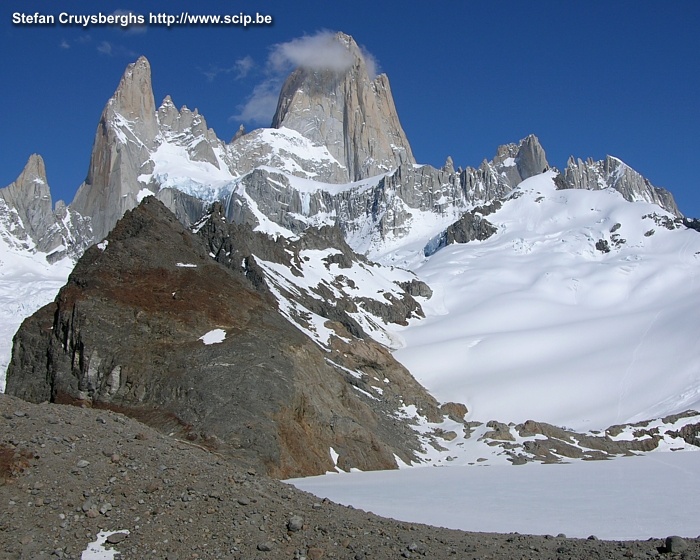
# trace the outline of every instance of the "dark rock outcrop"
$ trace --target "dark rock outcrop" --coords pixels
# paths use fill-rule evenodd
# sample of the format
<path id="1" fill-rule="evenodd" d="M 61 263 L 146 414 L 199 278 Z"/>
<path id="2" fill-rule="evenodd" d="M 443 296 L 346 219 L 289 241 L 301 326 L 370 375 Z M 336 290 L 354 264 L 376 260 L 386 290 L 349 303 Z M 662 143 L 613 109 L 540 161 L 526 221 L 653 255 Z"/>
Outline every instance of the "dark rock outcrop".
<path id="1" fill-rule="evenodd" d="M 340 229 L 336 227 L 307 228 L 298 239 L 273 238 L 263 233 L 254 231 L 248 224 L 239 225 L 226 220 L 223 206 L 216 202 L 205 219 L 197 226 L 199 235 L 203 237 L 215 259 L 226 266 L 246 275 L 256 288 L 269 292 L 270 279 L 265 280 L 265 273 L 258 265 L 258 261 L 265 261 L 283 265 L 297 277 L 302 277 L 304 265 L 301 253 L 306 250 L 322 251 L 327 250 L 329 254 L 323 259 L 326 269 L 335 263 L 341 271 L 359 265 L 368 270 L 380 267 L 353 251 L 346 242 Z M 432 293 L 428 286 L 414 277 L 409 281 L 396 283 L 399 294 L 385 293 L 374 298 L 359 296 L 337 296 L 331 286 L 322 282 L 314 286 L 296 286 L 292 295 L 285 286 L 277 284 L 275 288 L 308 310 L 327 319 L 341 324 L 353 337 L 367 339 L 367 335 L 349 313 L 358 313 L 358 307 L 388 323 L 405 324 L 410 317 L 424 317 L 420 304 L 412 296 L 430 297 Z M 353 282 L 341 274 L 336 277 L 336 283 Z"/>
<path id="2" fill-rule="evenodd" d="M 319 474 L 334 467 L 329 450 L 331 446 L 339 455 L 338 466 L 365 470 L 395 467 L 394 454 L 409 462 L 418 446 L 415 433 L 392 414 L 404 398 L 437 416 L 437 404 L 382 347 L 372 341 L 336 340 L 329 355 L 278 313 L 274 298 L 239 271 L 223 266 L 210 257 L 211 245 L 187 231 L 159 201 L 148 196 L 139 207 L 127 213 L 103 243 L 87 249 L 55 301 L 25 321 L 15 337 L 12 361 L 8 370 L 7 393 L 35 402 L 79 403 L 122 411 L 154 425 L 259 465 L 275 476 Z M 356 371 L 391 380 L 397 391 L 379 399 L 357 390 L 366 383 L 347 372 Z M 201 337 L 218 328 L 226 336 L 220 343 L 206 344 Z"/>
<path id="3" fill-rule="evenodd" d="M 492 203 L 475 209 L 465 213 L 461 218 L 451 225 L 437 237 L 433 239 L 425 246 L 424 251 L 425 256 L 430 256 L 446 246 L 456 243 L 466 243 L 477 240 L 482 241 L 487 239 L 497 232 L 497 228 L 484 217 L 485 216 L 499 209 L 502 205 L 500 201 L 495 201 Z"/>
<path id="4" fill-rule="evenodd" d="M 687 217 L 683 219 L 683 224 L 688 228 L 700 232 L 700 220 L 696 218 L 687 218 Z"/>

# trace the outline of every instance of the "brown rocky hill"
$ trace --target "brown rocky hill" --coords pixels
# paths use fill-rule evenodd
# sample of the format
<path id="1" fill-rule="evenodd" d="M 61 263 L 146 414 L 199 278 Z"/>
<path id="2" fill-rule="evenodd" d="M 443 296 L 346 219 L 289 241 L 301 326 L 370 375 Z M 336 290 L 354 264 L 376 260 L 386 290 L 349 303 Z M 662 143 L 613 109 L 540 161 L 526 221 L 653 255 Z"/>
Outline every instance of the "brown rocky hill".
<path id="1" fill-rule="evenodd" d="M 416 433 L 394 414 L 402 402 L 416 404 L 428 417 L 439 418 L 438 405 L 378 343 L 350 335 L 341 320 L 327 323 L 344 336 L 335 339 L 330 351 L 319 346 L 281 315 L 262 278 L 249 272 L 254 269 L 238 270 L 212 259 L 212 240 L 192 234 L 157 200 L 148 196 L 140 206 L 125 215 L 104 242 L 87 250 L 54 302 L 26 320 L 16 335 L 7 380 L 7 393 L 34 402 L 76 403 L 123 412 L 164 430 L 229 455 L 278 477 L 318 474 L 334 468 L 330 447 L 340 454 L 336 465 L 346 470 L 353 467 L 364 470 L 396 468 L 395 455 L 407 462 L 414 460 L 419 444 Z M 364 381 L 348 373 L 348 368 L 390 380 L 390 389 L 371 397 L 362 389 Z M 226 337 L 219 343 L 205 344 L 203 335 L 217 330 Z M 201 228 L 225 240 L 221 225 Z M 335 355 L 342 368 L 328 360 Z"/>

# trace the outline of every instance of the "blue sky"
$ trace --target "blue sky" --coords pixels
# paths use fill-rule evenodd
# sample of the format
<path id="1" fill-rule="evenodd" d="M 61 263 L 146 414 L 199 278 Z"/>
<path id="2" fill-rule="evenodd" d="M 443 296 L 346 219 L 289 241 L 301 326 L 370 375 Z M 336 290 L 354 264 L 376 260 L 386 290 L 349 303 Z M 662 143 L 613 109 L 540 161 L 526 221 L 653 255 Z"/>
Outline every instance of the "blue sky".
<path id="1" fill-rule="evenodd" d="M 303 0 L 222 1 L 66 0 L 4 0 L 0 9 L 0 98 L 4 107 L 3 148 L 0 152 L 0 186 L 15 180 L 31 152 L 43 155 L 53 196 L 70 201 L 87 172 L 91 146 L 102 108 L 114 91 L 127 64 L 143 54 L 151 60 L 156 104 L 169 93 L 177 106 L 197 107 L 221 138 L 228 141 L 236 131 L 255 90 L 272 80 L 268 60 L 276 45 L 324 30 L 345 31 L 370 52 L 390 80 L 399 116 L 418 161 L 440 166 L 450 154 L 457 166 L 477 166 L 484 159 L 492 159 L 498 145 L 516 141 L 533 132 L 541 139 L 551 165 L 563 167 L 568 156 L 601 159 L 608 153 L 622 159 L 656 184 L 672 190 L 684 215 L 700 216 L 697 139 L 700 126 L 700 2 L 689 0 L 671 2 L 576 0 L 403 2 Z M 115 11 L 228 14 L 261 12 L 273 16 L 272 26 L 243 29 L 239 27 L 146 27 L 126 32 L 114 27 L 42 26 L 12 25 L 12 12 L 55 14 L 111 13 Z M 257 121 L 243 122 L 248 129 L 266 125 L 264 112 Z"/>

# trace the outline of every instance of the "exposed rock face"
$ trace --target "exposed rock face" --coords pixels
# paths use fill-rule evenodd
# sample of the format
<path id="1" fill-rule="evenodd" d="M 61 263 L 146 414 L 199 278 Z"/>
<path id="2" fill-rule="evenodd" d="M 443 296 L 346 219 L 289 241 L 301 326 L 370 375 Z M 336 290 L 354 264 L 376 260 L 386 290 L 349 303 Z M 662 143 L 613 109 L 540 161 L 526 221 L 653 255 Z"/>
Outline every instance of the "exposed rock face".
<path id="1" fill-rule="evenodd" d="M 104 108 L 97 129 L 87 176 L 84 183 L 79 188 L 71 207 L 79 213 L 92 219 L 93 232 L 96 240 L 102 240 L 125 212 L 138 204 L 138 194 L 142 187 L 138 180 L 139 175 L 152 171 L 143 165 L 149 161 L 151 151 L 155 148 L 158 129 L 151 80 L 150 64 L 145 57 L 140 57 L 136 62 L 128 66 L 115 93 Z"/>
<path id="2" fill-rule="evenodd" d="M 11 243 L 19 242 L 25 249 L 33 249 L 47 253 L 48 261 L 53 262 L 67 256 L 79 256 L 91 241 L 90 221 L 73 212 L 70 212 L 62 201 L 58 202 L 54 211 L 43 159 L 38 154 L 32 154 L 16 181 L 4 188 L 0 189 L 0 215 L 6 223 L 4 230 L 13 233 Z"/>
<path id="3" fill-rule="evenodd" d="M 334 222 L 338 224 L 353 247 L 362 251 L 367 250 L 358 239 L 371 239 L 375 242 L 388 237 L 401 238 L 410 232 L 412 211 L 433 212 L 448 220 L 457 221 L 463 213 L 475 204 L 483 204 L 504 196 L 523 180 L 543 171 L 548 166 L 543 149 L 535 136 L 529 136 L 517 144 L 500 146 L 493 162 L 484 161 L 480 167 L 456 171 L 449 162 L 440 170 L 427 165 L 419 167 L 411 164 L 402 164 L 391 173 L 379 176 L 375 180 L 336 190 L 322 187 L 301 191 L 294 187 L 286 175 L 267 169 L 257 169 L 241 178 L 240 185 L 244 188 L 245 196 L 238 190 L 231 194 L 225 205 L 227 218 L 240 223 L 259 224 L 256 210 L 273 222 L 297 234 L 315 223 L 319 216 L 334 216 Z M 249 207 L 252 200 L 256 204 L 255 211 Z"/>
<path id="4" fill-rule="evenodd" d="M 92 243 L 94 238 L 90 218 L 85 217 L 73 211 L 62 201 L 57 201 L 54 212 L 54 222 L 46 231 L 44 238 L 38 245 L 39 250 L 49 252 L 46 259 L 50 262 L 55 262 L 67 256 L 76 260 Z"/>
<path id="5" fill-rule="evenodd" d="M 272 124 L 274 128 L 285 127 L 296 130 L 317 144 L 324 145 L 344 168 L 344 172 L 336 175 L 334 182 L 341 183 L 358 180 L 386 172 L 404 163 L 413 164 L 414 160 L 410 146 L 399 121 L 387 77 L 383 74 L 374 78 L 369 76 L 367 66 L 360 49 L 351 37 L 339 32 L 333 40 L 346 48 L 349 54 L 347 68 L 324 69 L 299 67 L 292 73 L 283 86 Z"/>
<path id="6" fill-rule="evenodd" d="M 209 256 L 211 241 L 190 234 L 160 202 L 150 196 L 136 209 L 127 213 L 102 244 L 88 248 L 55 301 L 25 321 L 15 338 L 12 361 L 8 370 L 7 392 L 30 401 L 78 402 L 124 411 L 160 427 L 219 447 L 220 451 L 242 456 L 279 476 L 318 474 L 334 468 L 329 449 L 336 449 L 340 468 L 378 469 L 395 467 L 394 454 L 409 462 L 418 445 L 415 433 L 391 414 L 396 396 L 373 400 L 353 388 L 365 383 L 347 372 L 365 369 L 393 379 L 398 387 L 410 387 L 414 401 L 422 401 L 422 408 L 437 410 L 437 404 L 384 349 L 372 341 L 336 340 L 329 355 L 278 313 L 276 303 L 262 283 L 257 286 L 241 272 L 222 266 Z M 226 336 L 220 343 L 206 344 L 200 337 L 219 328 Z"/>
<path id="7" fill-rule="evenodd" d="M 190 161 L 209 163 L 219 170 L 221 166 L 215 152 L 217 148 L 221 150 L 224 145 L 218 138 L 213 130 L 208 127 L 205 119 L 197 110 L 191 111 L 185 105 L 178 111 L 170 96 L 166 96 L 157 112 L 157 118 L 159 134 L 158 141 L 167 141 L 185 148 Z"/>
<path id="8" fill-rule="evenodd" d="M 460 180 L 466 198 L 472 203 L 482 203 L 503 197 L 521 182 L 526 179 L 543 172 L 549 166 L 543 149 L 536 136 L 530 135 L 516 144 L 515 143 L 499 146 L 495 158 L 489 162 L 485 159 L 477 169 L 469 167 L 460 173 Z"/>
<path id="9" fill-rule="evenodd" d="M 499 147 L 492 164 L 498 174 L 506 177 L 509 184 L 515 186 L 526 179 L 546 171 L 549 166 L 545 153 L 537 137 L 530 135 L 516 144 L 508 144 Z"/>
<path id="10" fill-rule="evenodd" d="M 224 265 L 245 275 L 260 292 L 275 294 L 286 317 L 303 330 L 316 330 L 310 317 L 317 316 L 329 321 L 338 335 L 366 340 L 374 339 L 388 345 L 393 337 L 381 326 L 393 323 L 406 325 L 409 319 L 424 316 L 421 306 L 414 297 L 431 297 L 430 288 L 408 271 L 383 267 L 354 252 L 345 241 L 339 227 L 307 228 L 299 239 L 273 238 L 265 234 L 253 231 L 248 224 L 240 225 L 226 221 L 223 208 L 219 203 L 215 203 L 209 216 L 195 228 L 206 239 L 211 255 Z M 396 388 L 380 384 L 382 395 L 391 393 Z M 318 335 L 317 342 L 328 349 L 330 346 L 324 336 Z M 398 390 L 406 403 L 412 399 L 405 391 Z M 374 293 L 362 289 L 363 284 L 374 285 Z M 338 357 L 328 358 L 335 361 Z"/>
<path id="11" fill-rule="evenodd" d="M 697 438 L 700 425 L 698 421 L 700 416 L 697 411 L 690 410 L 683 413 L 659 419 L 612 426 L 603 431 L 579 432 L 545 423 L 529 420 L 521 424 L 506 424 L 494 420 L 487 423 L 478 440 L 493 448 L 500 448 L 502 452 L 513 465 L 520 465 L 530 462 L 555 463 L 567 462 L 572 459 L 595 460 L 605 460 L 620 456 L 629 456 L 651 452 L 659 448 L 661 443 L 675 451 L 700 444 Z M 473 428 L 479 428 L 481 423 L 468 423 Z"/>
<path id="12" fill-rule="evenodd" d="M 40 155 L 34 154 L 29 157 L 26 165 L 15 182 L 0 190 L 0 196 L 8 206 L 17 210 L 27 235 L 37 243 L 43 236 L 53 221 L 53 210 L 51 197 L 47 180 L 44 162 Z"/>
<path id="13" fill-rule="evenodd" d="M 113 96 L 103 110 L 95 137 L 87 178 L 80 187 L 71 205 L 71 209 L 91 218 L 95 241 L 102 240 L 126 211 L 135 207 L 148 194 L 155 194 L 168 205 L 186 225 L 201 218 L 206 201 L 193 204 L 191 195 L 180 192 L 162 192 L 169 189 L 166 176 L 154 176 L 155 167 L 154 156 L 163 144 L 181 148 L 187 161 L 207 163 L 217 170 L 227 166 L 225 146 L 207 126 L 205 119 L 196 110 L 192 111 L 185 106 L 178 110 L 168 95 L 156 111 L 152 87 L 150 64 L 145 57 L 140 57 L 136 62 L 128 66 Z"/>
<path id="14" fill-rule="evenodd" d="M 162 188 L 156 193 L 155 197 L 166 205 L 167 208 L 174 213 L 178 220 L 185 226 L 189 226 L 200 219 L 205 213 L 209 205 L 206 201 L 187 194 L 176 189 L 168 188 Z"/>
<path id="15" fill-rule="evenodd" d="M 477 240 L 482 241 L 489 238 L 497 232 L 496 227 L 483 217 L 501 208 L 501 201 L 493 201 L 490 205 L 477 208 L 464 214 L 460 219 L 451 225 L 435 239 L 431 240 L 426 246 L 424 250 L 425 256 L 429 256 L 448 245 L 455 243 L 466 243 Z"/>
<path id="16" fill-rule="evenodd" d="M 682 216 L 671 193 L 665 189 L 653 186 L 647 179 L 620 160 L 608 155 L 604 160 L 595 162 L 590 158 L 584 162 L 580 159 L 569 158 L 566 168 L 563 173 L 564 181 L 569 188 L 596 190 L 607 188 L 612 188 L 620 192 L 626 200 L 631 202 L 642 201 L 656 204 L 677 216 Z"/>

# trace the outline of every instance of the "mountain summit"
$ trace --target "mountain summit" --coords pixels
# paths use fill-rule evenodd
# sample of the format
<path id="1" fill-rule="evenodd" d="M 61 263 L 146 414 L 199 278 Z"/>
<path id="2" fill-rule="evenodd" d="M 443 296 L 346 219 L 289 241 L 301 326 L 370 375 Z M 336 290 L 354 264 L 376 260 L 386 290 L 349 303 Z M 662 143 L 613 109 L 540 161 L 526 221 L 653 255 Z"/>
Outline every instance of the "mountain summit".
<path id="1" fill-rule="evenodd" d="M 344 64 L 300 66 L 288 77 L 282 88 L 272 124 L 273 128 L 286 127 L 297 131 L 313 142 L 327 147 L 330 152 L 345 168 L 345 173 L 337 178 L 337 182 L 356 181 L 394 169 L 405 163 L 415 163 L 411 148 L 399 121 L 387 76 L 383 73 L 376 77 L 371 76 L 365 56 L 352 37 L 341 32 L 328 39 L 335 45 L 341 45 L 348 55 L 341 60 Z"/>
<path id="2" fill-rule="evenodd" d="M 15 182 L 0 190 L 0 197 L 7 206 L 15 209 L 21 220 L 25 232 L 34 242 L 39 243 L 49 225 L 53 220 L 53 211 L 50 192 L 46 175 L 44 160 L 40 155 L 32 154 Z"/>
<path id="3" fill-rule="evenodd" d="M 0 189 L 0 236 L 8 245 L 45 253 L 47 262 L 54 263 L 66 257 L 76 259 L 92 242 L 92 236 L 89 220 L 75 212 L 71 212 L 63 201 L 58 201 L 54 209 L 43 158 L 37 154 L 32 154 L 17 179 L 5 188 Z"/>
<path id="4" fill-rule="evenodd" d="M 91 158 L 86 179 L 79 189 L 71 206 L 82 215 L 91 217 L 96 240 L 103 239 L 124 213 L 138 204 L 137 195 L 140 189 L 138 176 L 146 172 L 151 153 L 154 148 L 158 127 L 151 81 L 151 71 L 149 61 L 141 56 L 136 62 L 128 66 L 114 94 L 103 110 L 96 132 Z"/>

